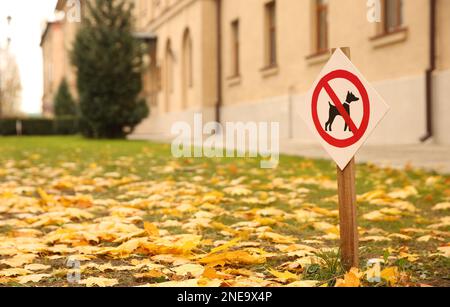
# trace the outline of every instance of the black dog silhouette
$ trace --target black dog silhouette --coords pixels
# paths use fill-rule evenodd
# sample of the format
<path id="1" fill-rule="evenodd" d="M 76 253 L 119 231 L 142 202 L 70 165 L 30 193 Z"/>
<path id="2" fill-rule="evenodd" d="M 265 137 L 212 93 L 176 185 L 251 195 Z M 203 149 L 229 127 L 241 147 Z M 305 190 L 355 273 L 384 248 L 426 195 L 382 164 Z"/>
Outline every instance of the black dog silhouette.
<path id="1" fill-rule="evenodd" d="M 329 118 L 325 125 L 325 131 L 332 131 L 332 126 L 334 121 L 337 116 L 342 116 L 336 107 L 329 102 L 330 107 L 329 112 Z M 348 91 L 346 101 L 343 106 L 350 117 L 350 105 L 353 101 L 354 102 L 361 100 L 352 93 L 353 92 Z M 347 128 L 351 133 L 351 129 L 349 128 L 347 122 L 345 125 L 344 131 L 347 131 Z"/>

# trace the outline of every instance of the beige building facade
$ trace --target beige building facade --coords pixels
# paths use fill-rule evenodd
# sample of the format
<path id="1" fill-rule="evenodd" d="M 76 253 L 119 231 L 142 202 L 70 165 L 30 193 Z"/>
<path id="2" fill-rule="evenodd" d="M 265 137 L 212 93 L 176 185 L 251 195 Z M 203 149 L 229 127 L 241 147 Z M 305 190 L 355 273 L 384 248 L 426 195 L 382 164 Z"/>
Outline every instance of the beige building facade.
<path id="1" fill-rule="evenodd" d="M 61 82 L 64 78 L 67 80 L 71 94 L 77 98 L 76 81 L 76 72 L 70 62 L 70 53 L 74 39 L 82 21 L 82 13 L 85 8 L 83 1 L 80 1 L 80 8 L 68 6 L 68 0 L 58 0 L 55 10 L 56 20 L 47 22 L 43 31 L 41 39 L 41 46 L 43 55 L 44 91 L 42 102 L 42 114 L 49 117 L 53 116 L 53 106 L 54 98 Z M 79 13 L 81 16 L 74 16 Z M 71 10 L 75 10 L 73 13 Z"/>
<path id="2" fill-rule="evenodd" d="M 447 98 L 450 94 L 450 1 L 436 0 L 435 30 L 431 36 L 432 0 L 380 0 L 379 22 L 369 22 L 373 8 L 367 6 L 367 1 L 351 0 L 180 0 L 155 1 L 136 0 L 137 31 L 152 33 L 155 37 L 152 64 L 158 80 L 157 100 L 153 100 L 151 116 L 136 129 L 134 138 L 169 137 L 171 125 L 176 121 L 192 122 L 194 112 L 203 112 L 204 120 L 237 121 L 276 121 L 281 123 L 281 138 L 312 142 L 312 137 L 298 117 L 298 106 L 304 102 L 304 96 L 329 57 L 329 50 L 334 47 L 347 46 L 351 48 L 352 60 L 393 108 L 368 142 L 380 144 L 417 143 L 431 132 L 436 143 L 450 144 L 450 104 Z M 431 69 L 430 50 L 433 35 L 435 38 L 435 56 L 436 66 L 432 74 L 432 82 L 427 82 L 427 70 Z M 186 47 L 186 32 L 192 49 Z M 431 95 L 427 95 L 427 84 L 431 84 Z"/>
<path id="3" fill-rule="evenodd" d="M 391 106 L 391 110 L 369 141 L 375 144 L 415 144 L 431 135 L 434 142 L 450 145 L 450 103 L 447 98 L 450 94 L 450 1 L 442 0 L 236 0 L 129 0 L 135 2 L 136 36 L 148 42 L 149 50 L 145 60 L 146 72 L 143 76 L 144 86 L 143 95 L 150 105 L 151 115 L 140 124 L 131 137 L 139 139 L 167 138 L 171 136 L 171 126 L 178 121 L 193 122 L 195 113 L 201 112 L 205 121 L 272 121 L 281 122 L 281 139 L 293 139 L 308 143 L 314 141 L 298 114 L 306 93 L 329 57 L 332 47 L 350 47 L 353 62 Z"/>

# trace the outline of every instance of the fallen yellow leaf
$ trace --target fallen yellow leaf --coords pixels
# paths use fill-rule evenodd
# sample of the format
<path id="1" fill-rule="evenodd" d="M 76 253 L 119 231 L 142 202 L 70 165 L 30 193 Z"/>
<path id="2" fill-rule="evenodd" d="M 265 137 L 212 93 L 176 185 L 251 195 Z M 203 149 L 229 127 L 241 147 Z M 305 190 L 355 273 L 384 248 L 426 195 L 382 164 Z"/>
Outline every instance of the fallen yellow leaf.
<path id="1" fill-rule="evenodd" d="M 232 247 L 236 245 L 240 242 L 241 238 L 236 238 L 218 247 L 214 248 L 209 252 L 211 253 L 215 253 L 227 250 Z"/>
<path id="2" fill-rule="evenodd" d="M 211 254 L 204 257 L 199 260 L 199 263 L 208 265 L 213 266 L 228 264 L 260 264 L 265 263 L 266 259 L 264 256 L 258 255 L 252 255 L 245 251 L 231 251 L 217 254 Z"/>
<path id="3" fill-rule="evenodd" d="M 285 236 L 277 233 L 269 232 L 265 232 L 259 235 L 259 239 L 266 239 L 270 240 L 275 243 L 286 244 L 294 244 L 298 239 L 294 237 L 290 236 Z"/>
<path id="4" fill-rule="evenodd" d="M 100 277 L 90 277 L 86 279 L 80 281 L 79 284 L 83 284 L 87 286 L 88 287 L 96 287 L 94 286 L 103 287 L 112 287 L 118 284 L 119 283 L 117 279 L 111 279 Z"/>
<path id="5" fill-rule="evenodd" d="M 349 272 L 344 275 L 344 279 L 338 279 L 336 283 L 336 287 L 360 287 L 361 283 L 360 279 L 361 279 L 364 274 L 360 272 L 358 268 L 352 268 Z"/>
<path id="6" fill-rule="evenodd" d="M 157 227 L 153 224 L 149 222 L 144 222 L 144 228 L 149 236 L 152 237 L 159 237 L 159 231 Z"/>
<path id="7" fill-rule="evenodd" d="M 319 282 L 318 281 L 310 280 L 303 280 L 299 281 L 296 281 L 291 283 L 285 286 L 288 287 L 299 287 L 310 288 L 315 287 L 317 286 Z"/>
<path id="8" fill-rule="evenodd" d="M 17 280 L 18 283 L 23 284 L 30 283 L 28 282 L 36 283 L 40 282 L 43 278 L 47 278 L 52 276 L 49 274 L 36 274 L 34 275 L 28 275 L 20 277 Z"/>
<path id="9" fill-rule="evenodd" d="M 181 266 L 170 269 L 177 275 L 182 276 L 192 275 L 191 276 L 196 278 L 201 276 L 204 272 L 204 270 L 205 270 L 203 266 L 198 264 L 186 264 Z"/>
<path id="10" fill-rule="evenodd" d="M 435 205 L 432 209 L 434 211 L 441 211 L 450 210 L 450 202 L 446 202 L 444 203 L 440 203 Z"/>
<path id="11" fill-rule="evenodd" d="M 50 269 L 51 267 L 50 265 L 36 264 L 29 264 L 24 267 L 25 269 L 33 271 L 42 271 Z"/>
<path id="12" fill-rule="evenodd" d="M 383 269 L 381 272 L 381 278 L 385 280 L 390 286 L 394 286 L 397 282 L 399 277 L 399 272 L 397 267 L 390 267 Z"/>
<path id="13" fill-rule="evenodd" d="M 269 271 L 272 275 L 276 277 L 283 282 L 292 281 L 297 281 L 299 280 L 299 276 L 288 271 L 282 272 L 277 271 L 273 269 L 270 269 Z"/>

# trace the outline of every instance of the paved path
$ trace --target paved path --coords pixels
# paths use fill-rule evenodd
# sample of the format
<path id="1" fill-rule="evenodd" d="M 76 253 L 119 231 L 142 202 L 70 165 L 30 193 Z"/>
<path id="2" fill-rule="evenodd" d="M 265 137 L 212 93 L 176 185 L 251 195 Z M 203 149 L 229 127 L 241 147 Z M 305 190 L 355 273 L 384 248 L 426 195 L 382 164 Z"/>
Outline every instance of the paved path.
<path id="1" fill-rule="evenodd" d="M 356 158 L 358 162 L 371 162 L 381 166 L 389 166 L 398 168 L 402 168 L 409 164 L 415 167 L 427 169 L 450 174 L 450 146 L 442 146 L 425 144 L 419 145 L 385 145 L 381 146 L 369 145 L 363 146 Z M 329 158 L 328 155 L 320 145 L 307 145 L 292 141 L 281 141 L 280 146 L 281 152 L 285 154 L 302 156 L 314 158 Z"/>

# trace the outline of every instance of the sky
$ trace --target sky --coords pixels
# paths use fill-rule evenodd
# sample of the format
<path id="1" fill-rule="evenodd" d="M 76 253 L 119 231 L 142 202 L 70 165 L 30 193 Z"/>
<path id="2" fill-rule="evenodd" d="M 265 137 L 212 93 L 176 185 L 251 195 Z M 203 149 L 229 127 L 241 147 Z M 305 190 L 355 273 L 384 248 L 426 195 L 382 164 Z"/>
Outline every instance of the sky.
<path id="1" fill-rule="evenodd" d="M 52 19 L 57 0 L 0 0 L 0 44 L 5 45 L 6 37 L 11 36 L 11 51 L 16 58 L 20 71 L 22 87 L 22 97 L 21 109 L 26 113 L 40 113 L 42 100 L 43 88 L 42 51 L 40 47 L 40 40 L 43 27 L 45 20 Z M 6 17 L 11 15 L 12 19 L 11 25 L 7 27 Z"/>

